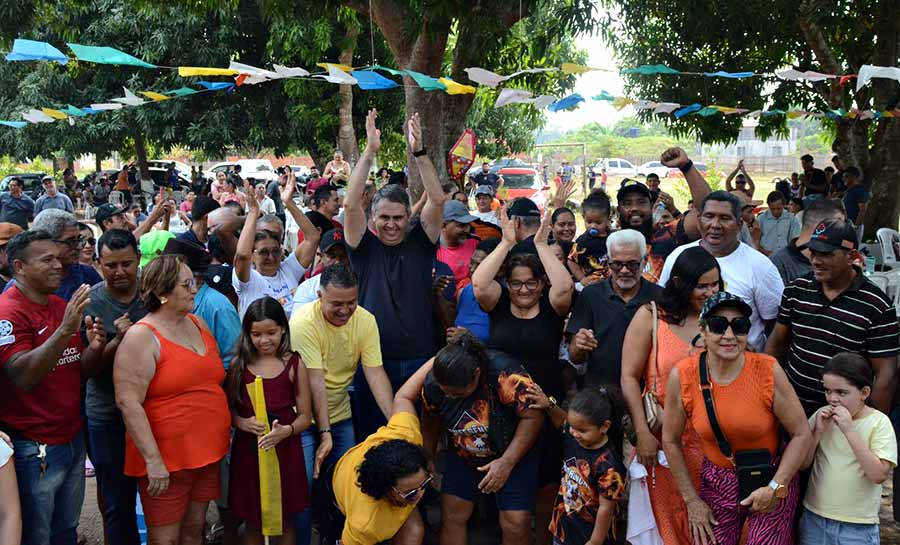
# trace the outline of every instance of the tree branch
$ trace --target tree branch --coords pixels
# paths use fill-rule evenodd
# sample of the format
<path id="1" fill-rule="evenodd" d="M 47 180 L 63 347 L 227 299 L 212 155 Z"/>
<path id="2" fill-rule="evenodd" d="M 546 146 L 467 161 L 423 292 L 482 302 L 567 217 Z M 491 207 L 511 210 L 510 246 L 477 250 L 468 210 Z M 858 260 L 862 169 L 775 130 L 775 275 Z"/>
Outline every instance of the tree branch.
<path id="1" fill-rule="evenodd" d="M 820 0 L 805 0 L 799 5 L 799 25 L 805 41 L 813 52 L 816 59 L 824 71 L 834 74 L 842 74 L 843 68 L 834 55 L 821 29 L 814 19 L 815 13 L 821 9 L 825 9 L 824 2 Z M 828 95 L 823 97 L 831 108 L 837 108 L 841 106 L 842 90 L 838 81 L 832 80 L 829 85 Z"/>

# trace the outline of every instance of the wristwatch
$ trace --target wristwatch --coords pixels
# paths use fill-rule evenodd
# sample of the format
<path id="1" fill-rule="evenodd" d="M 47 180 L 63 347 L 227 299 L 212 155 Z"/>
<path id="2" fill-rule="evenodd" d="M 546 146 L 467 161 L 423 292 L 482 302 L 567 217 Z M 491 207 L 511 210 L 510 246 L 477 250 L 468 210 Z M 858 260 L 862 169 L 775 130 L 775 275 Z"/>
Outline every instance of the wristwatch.
<path id="1" fill-rule="evenodd" d="M 558 407 L 558 404 L 554 396 L 549 396 L 549 399 L 548 397 L 550 403 L 546 410 L 547 410 L 547 412 L 551 411 L 554 407 Z"/>
<path id="2" fill-rule="evenodd" d="M 780 500 L 785 499 L 788 493 L 788 488 L 784 485 L 780 484 L 773 479 L 768 485 L 774 492 L 776 498 Z"/>

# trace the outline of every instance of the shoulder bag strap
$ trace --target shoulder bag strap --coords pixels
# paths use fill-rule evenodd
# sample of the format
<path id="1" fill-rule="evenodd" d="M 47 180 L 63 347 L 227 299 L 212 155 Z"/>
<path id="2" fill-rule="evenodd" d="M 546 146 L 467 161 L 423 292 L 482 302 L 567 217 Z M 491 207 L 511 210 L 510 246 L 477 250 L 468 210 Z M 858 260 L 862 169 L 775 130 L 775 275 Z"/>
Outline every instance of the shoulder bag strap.
<path id="1" fill-rule="evenodd" d="M 719 448 L 723 455 L 733 463 L 733 451 L 718 422 L 716 415 L 714 401 L 712 395 L 712 387 L 709 378 L 707 359 L 707 351 L 701 353 L 699 360 L 699 369 L 700 387 L 711 428 L 715 436 Z"/>
<path id="2" fill-rule="evenodd" d="M 652 349 L 651 356 L 654 368 L 654 373 L 652 391 L 654 395 L 658 395 L 658 389 L 657 387 L 659 374 L 658 361 L 658 309 L 655 301 L 650 301 L 652 321 Z"/>

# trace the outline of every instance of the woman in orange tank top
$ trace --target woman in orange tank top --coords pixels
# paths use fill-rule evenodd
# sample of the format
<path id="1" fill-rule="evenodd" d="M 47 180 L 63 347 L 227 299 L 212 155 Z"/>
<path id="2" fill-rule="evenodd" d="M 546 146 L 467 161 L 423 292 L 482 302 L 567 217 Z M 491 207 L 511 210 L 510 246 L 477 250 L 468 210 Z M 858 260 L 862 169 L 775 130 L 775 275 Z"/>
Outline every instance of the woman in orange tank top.
<path id="1" fill-rule="evenodd" d="M 157 258 L 143 269 L 141 294 L 148 313 L 144 319 L 130 327 L 116 352 L 114 369 L 117 403 L 121 410 L 127 429 L 124 473 L 137 478 L 148 529 L 148 541 L 152 543 L 179 543 L 183 545 L 200 545 L 207 507 L 210 501 L 219 497 L 219 463 L 229 449 L 230 415 L 223 386 L 225 372 L 215 340 L 201 319 L 192 315 L 196 289 L 192 272 L 177 254 Z"/>
<path id="2" fill-rule="evenodd" d="M 783 370 L 775 359 L 767 355 L 745 352 L 752 310 L 741 298 L 727 292 L 720 292 L 707 299 L 700 316 L 701 331 L 707 351 L 679 362 L 670 375 L 667 389 L 668 395 L 663 425 L 663 446 L 680 491 L 687 507 L 691 534 L 694 542 L 714 542 L 720 545 L 738 545 L 745 522 L 749 525 L 745 545 L 787 545 L 791 543 L 794 514 L 798 498 L 797 473 L 805 457 L 810 431 L 801 405 Z M 733 456 L 725 457 L 717 441 L 704 400 L 705 390 L 711 391 L 714 415 L 732 451 L 767 450 L 775 475 L 768 484 L 760 486 L 744 497 L 739 496 L 739 481 Z M 685 461 L 681 438 L 688 422 L 697 433 L 704 456 L 699 491 L 693 483 Z M 785 429 L 789 440 L 779 459 L 780 427 Z M 708 369 L 709 385 L 701 388 L 700 365 Z"/>
<path id="3" fill-rule="evenodd" d="M 658 454 L 661 449 L 662 418 L 658 418 L 653 429 L 648 424 L 641 389 L 643 383 L 644 392 L 654 392 L 661 407 L 666 407 L 666 387 L 669 374 L 679 361 L 690 356 L 694 351 L 693 344 L 700 331 L 698 323 L 701 309 L 707 298 L 723 289 L 718 263 L 704 248 L 696 247 L 684 251 L 675 261 L 670 278 L 657 303 L 658 317 L 654 318 L 651 305 L 647 305 L 638 310 L 627 331 L 623 346 L 621 387 L 637 437 L 635 455 L 648 471 L 647 488 L 657 528 L 664 545 L 692 545 L 686 507 L 669 467 L 657 464 Z M 693 485 L 698 487 L 703 456 L 698 437 L 689 424 L 681 438 L 686 463 Z M 655 354 L 653 343 L 653 324 L 655 318 L 657 328 Z"/>

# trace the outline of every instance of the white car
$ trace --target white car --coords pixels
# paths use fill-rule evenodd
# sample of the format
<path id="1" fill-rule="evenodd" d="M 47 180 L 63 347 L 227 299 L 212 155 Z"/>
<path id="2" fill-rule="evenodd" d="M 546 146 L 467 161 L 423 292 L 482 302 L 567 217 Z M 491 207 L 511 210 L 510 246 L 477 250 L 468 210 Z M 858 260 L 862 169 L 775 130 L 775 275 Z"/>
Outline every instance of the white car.
<path id="1" fill-rule="evenodd" d="M 289 165 L 295 177 L 299 179 L 307 177 L 310 175 L 310 170 L 308 167 L 301 165 Z"/>
<path id="2" fill-rule="evenodd" d="M 240 174 L 242 178 L 254 178 L 258 180 L 273 181 L 278 180 L 279 176 L 275 171 L 271 161 L 264 159 L 242 159 L 235 162 L 223 162 L 213 165 L 209 170 L 214 177 L 220 172 L 226 172 L 234 170 L 234 167 L 239 165 L 242 169 Z"/>
<path id="3" fill-rule="evenodd" d="M 617 158 L 611 158 L 609 159 L 603 159 L 597 162 L 593 169 L 596 174 L 601 174 L 602 169 L 606 169 L 607 175 L 612 176 L 638 176 L 638 169 L 631 163 L 625 159 Z"/>
<path id="4" fill-rule="evenodd" d="M 645 177 L 651 174 L 655 174 L 660 178 L 668 177 L 669 168 L 658 161 L 651 161 L 645 163 L 638 167 L 637 175 Z"/>

